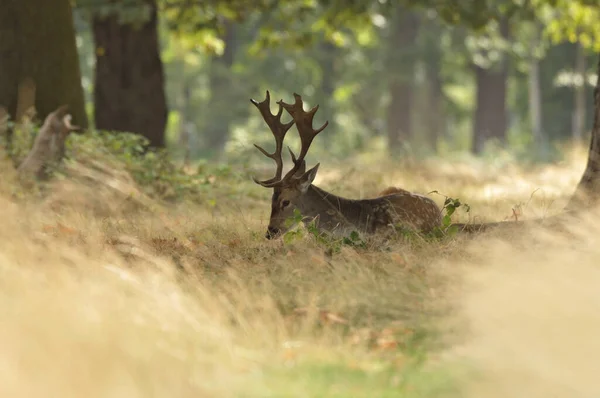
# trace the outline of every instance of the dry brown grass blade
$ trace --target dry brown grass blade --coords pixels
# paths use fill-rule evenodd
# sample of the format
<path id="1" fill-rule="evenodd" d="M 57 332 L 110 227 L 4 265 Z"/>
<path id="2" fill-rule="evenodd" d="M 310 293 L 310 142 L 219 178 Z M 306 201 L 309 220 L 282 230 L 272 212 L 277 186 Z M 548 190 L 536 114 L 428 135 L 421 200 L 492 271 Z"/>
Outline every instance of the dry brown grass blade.
<path id="1" fill-rule="evenodd" d="M 326 258 L 323 245 L 308 235 L 289 243 L 264 241 L 261 235 L 269 199 L 241 202 L 216 214 L 210 206 L 195 204 L 181 206 L 156 204 L 114 159 L 93 156 L 65 164 L 66 176 L 49 183 L 50 198 L 65 200 L 54 208 L 14 200 L 10 193 L 14 187 L 4 172 L 0 184 L 0 249 L 0 309 L 3 321 L 0 350 L 0 396 L 159 396 L 204 397 L 325 396 L 335 388 L 338 396 L 428 396 L 436 377 L 419 366 L 424 359 L 428 367 L 432 358 L 451 371 L 457 367 L 456 357 L 470 361 L 480 372 L 460 380 L 462 397 L 564 397 L 597 395 L 596 361 L 600 329 L 598 293 L 598 214 L 592 214 L 557 231 L 548 228 L 493 232 L 468 241 L 462 238 L 441 242 L 386 242 L 385 250 L 375 245 L 361 251 L 345 246 Z M 447 173 L 421 175 L 389 166 L 383 186 L 406 180 L 411 187 L 446 185 L 462 198 L 473 192 L 472 210 L 486 219 L 502 219 L 513 205 L 531 194 L 511 196 L 512 180 L 502 180 L 502 171 L 454 180 Z M 548 166 L 548 181 L 525 169 L 517 175 L 532 184 L 568 191 L 581 165 L 575 162 L 567 166 Z M 340 192 L 378 192 L 372 180 L 382 173 L 380 161 L 357 172 L 361 177 L 338 180 Z M 453 355 L 439 357 L 429 346 L 413 343 L 432 332 L 447 334 Z M 527 212 L 542 215 L 561 193 L 550 190 L 546 201 L 535 199 Z M 482 199 L 486 178 L 501 185 L 508 198 Z M 170 257 L 181 253 L 186 272 L 180 272 Z M 88 210 L 96 201 L 107 210 L 103 213 Z M 136 211 L 122 205 L 131 202 Z"/>
<path id="2" fill-rule="evenodd" d="M 156 202 L 141 191 L 131 176 L 126 170 L 112 167 L 105 163 L 94 159 L 87 159 L 83 160 L 73 160 L 66 163 L 65 172 L 69 178 L 81 181 L 82 183 L 105 187 L 113 192 L 124 200 L 131 200 L 141 206 L 145 209 L 151 211 L 157 208 Z"/>

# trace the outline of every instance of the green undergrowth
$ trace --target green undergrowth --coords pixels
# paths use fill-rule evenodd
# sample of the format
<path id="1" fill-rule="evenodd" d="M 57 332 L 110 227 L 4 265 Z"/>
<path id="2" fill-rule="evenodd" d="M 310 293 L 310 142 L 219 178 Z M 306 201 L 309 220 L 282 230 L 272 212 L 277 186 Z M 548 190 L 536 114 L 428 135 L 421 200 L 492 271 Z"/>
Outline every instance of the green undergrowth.
<path id="1" fill-rule="evenodd" d="M 334 360 L 314 359 L 310 361 L 305 360 L 275 368 L 267 368 L 264 372 L 265 383 L 258 390 L 239 395 L 245 397 L 280 397 L 290 398 L 313 397 L 346 397 L 369 398 L 374 397 L 383 398 L 402 397 L 406 398 L 429 397 L 457 397 L 459 391 L 451 371 L 447 369 L 424 370 L 424 366 L 410 357 L 397 360 L 391 360 L 383 358 L 371 358 L 367 360 L 357 360 L 351 356 Z"/>
<path id="2" fill-rule="evenodd" d="M 67 143 L 67 156 L 78 159 L 101 158 L 105 161 L 112 161 L 120 163 L 143 189 L 148 194 L 154 198 L 167 201 L 186 200 L 205 202 L 210 200 L 212 191 L 218 190 L 220 194 L 234 194 L 236 189 L 225 189 L 236 185 L 229 185 L 241 178 L 231 168 L 223 165 L 217 166 L 202 164 L 195 167 L 185 167 L 174 162 L 166 150 L 148 150 L 148 141 L 143 137 L 135 134 L 92 131 L 77 135 L 72 135 Z M 227 184 L 223 185 L 226 180 Z"/>

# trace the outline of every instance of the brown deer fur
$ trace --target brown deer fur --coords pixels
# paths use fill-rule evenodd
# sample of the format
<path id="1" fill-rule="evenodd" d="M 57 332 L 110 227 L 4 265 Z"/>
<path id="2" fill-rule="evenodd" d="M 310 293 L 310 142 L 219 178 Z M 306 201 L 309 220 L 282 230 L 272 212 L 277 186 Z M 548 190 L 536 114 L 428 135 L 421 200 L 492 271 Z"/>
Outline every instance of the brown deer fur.
<path id="1" fill-rule="evenodd" d="M 276 148 L 273 153 L 269 153 L 259 146 L 255 145 L 264 155 L 274 160 L 277 166 L 275 176 L 268 180 L 254 182 L 273 190 L 270 220 L 266 236 L 269 240 L 288 230 L 287 220 L 293 215 L 295 209 L 299 210 L 303 217 L 304 223 L 314 219 L 319 230 L 337 234 L 346 234 L 350 229 L 371 234 L 397 227 L 402 227 L 422 232 L 428 232 L 441 224 L 441 210 L 433 200 L 425 196 L 409 192 L 399 188 L 388 188 L 377 198 L 357 200 L 344 198 L 330 193 L 312 184 L 319 168 L 319 164 L 305 172 L 305 157 L 314 138 L 327 127 L 327 122 L 321 127 L 315 130 L 312 125 L 314 115 L 318 109 L 318 105 L 308 111 L 304 111 L 301 95 L 294 94 L 295 101 L 292 105 L 278 100 L 279 110 L 277 114 L 272 114 L 270 110 L 270 95 L 267 90 L 265 101 L 260 102 L 250 100 L 259 110 L 275 138 Z M 295 166 L 282 178 L 283 161 L 282 156 L 283 141 L 287 132 L 295 123 L 301 140 L 301 150 L 298 158 L 289 150 Z M 285 124 L 280 121 L 284 109 L 291 115 L 292 121 Z"/>
<path id="2" fill-rule="evenodd" d="M 406 194 L 410 193 L 410 192 L 401 188 L 395 187 L 388 187 L 377 195 L 378 197 L 383 196 L 399 193 L 402 194 Z"/>

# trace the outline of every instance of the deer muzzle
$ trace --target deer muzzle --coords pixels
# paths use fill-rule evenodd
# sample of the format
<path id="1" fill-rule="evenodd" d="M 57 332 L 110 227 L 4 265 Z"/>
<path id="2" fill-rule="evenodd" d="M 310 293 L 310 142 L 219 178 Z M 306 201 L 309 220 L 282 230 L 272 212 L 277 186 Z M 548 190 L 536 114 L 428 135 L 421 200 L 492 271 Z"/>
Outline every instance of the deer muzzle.
<path id="1" fill-rule="evenodd" d="M 270 240 L 275 238 L 280 234 L 280 230 L 277 228 L 269 226 L 267 229 L 267 234 L 266 232 L 265 238 Z"/>

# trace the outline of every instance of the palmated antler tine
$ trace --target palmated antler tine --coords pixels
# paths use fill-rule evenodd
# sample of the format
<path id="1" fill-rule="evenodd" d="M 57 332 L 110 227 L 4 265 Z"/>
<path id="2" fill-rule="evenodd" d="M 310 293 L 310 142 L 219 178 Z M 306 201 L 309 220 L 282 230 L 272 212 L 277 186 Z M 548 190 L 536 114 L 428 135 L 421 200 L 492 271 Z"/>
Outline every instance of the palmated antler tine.
<path id="1" fill-rule="evenodd" d="M 283 107 L 280 103 L 277 114 L 272 114 L 270 108 L 270 94 L 267 89 L 265 101 L 259 102 L 253 99 L 250 100 L 259 110 L 263 118 L 270 129 L 275 139 L 275 149 L 273 153 L 269 153 L 263 148 L 255 143 L 254 146 L 265 156 L 274 160 L 276 164 L 276 172 L 273 178 L 266 180 L 260 181 L 253 177 L 253 180 L 257 183 L 264 186 L 271 184 L 281 179 L 283 168 L 283 161 L 282 156 L 283 142 L 286 134 L 295 122 L 293 120 L 287 123 L 282 123 L 281 119 L 283 112 Z"/>
<path id="2" fill-rule="evenodd" d="M 301 150 L 299 156 L 296 158 L 294 154 L 290 151 L 295 166 L 287 173 L 284 179 L 294 175 L 301 166 L 314 138 L 328 126 L 328 120 L 319 129 L 314 129 L 312 125 L 314 117 L 319 108 L 318 104 L 308 111 L 303 111 L 303 102 L 301 96 L 294 92 L 295 104 L 287 104 L 281 100 L 277 103 L 284 108 L 291 116 L 296 125 L 301 141 Z"/>

